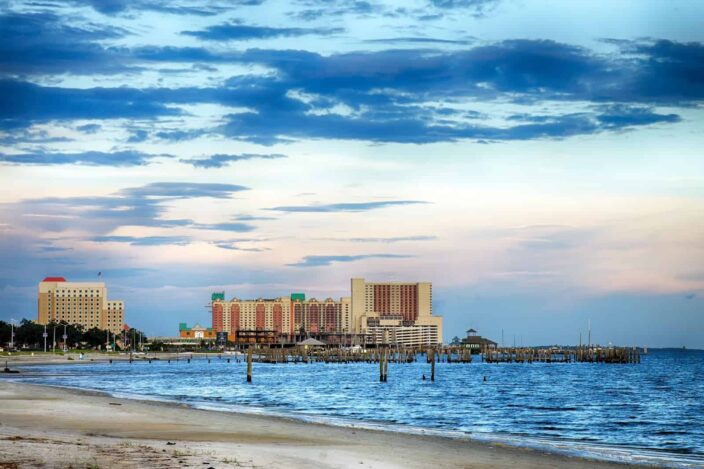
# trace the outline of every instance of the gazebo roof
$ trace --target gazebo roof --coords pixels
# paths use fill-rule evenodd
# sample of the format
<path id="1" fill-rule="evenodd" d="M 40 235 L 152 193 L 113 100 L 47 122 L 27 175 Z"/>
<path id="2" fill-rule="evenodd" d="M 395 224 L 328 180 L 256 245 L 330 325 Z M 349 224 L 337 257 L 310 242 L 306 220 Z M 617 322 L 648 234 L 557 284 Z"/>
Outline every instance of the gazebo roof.
<path id="1" fill-rule="evenodd" d="M 297 343 L 297 345 L 318 346 L 323 346 L 327 345 L 323 342 L 313 338 L 309 338 L 307 339 Z"/>

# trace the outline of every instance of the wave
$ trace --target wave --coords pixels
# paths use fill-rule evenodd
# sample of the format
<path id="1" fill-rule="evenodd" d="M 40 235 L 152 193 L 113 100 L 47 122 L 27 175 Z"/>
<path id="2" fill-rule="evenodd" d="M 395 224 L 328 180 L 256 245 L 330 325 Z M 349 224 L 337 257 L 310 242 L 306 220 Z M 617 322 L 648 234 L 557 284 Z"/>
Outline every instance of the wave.
<path id="1" fill-rule="evenodd" d="M 585 459 L 683 469 L 700 468 L 704 466 L 704 455 L 694 454 L 687 448 L 670 449 L 666 450 L 618 445 L 609 445 L 585 439 L 579 441 L 554 437 L 548 438 L 518 434 L 496 433 L 486 429 L 472 432 L 466 431 L 423 427 L 374 419 L 352 419 L 320 413 L 312 413 L 291 409 L 285 411 L 267 406 L 250 404 L 244 405 L 228 403 L 219 399 L 203 398 L 196 398 L 186 395 L 167 396 L 102 390 L 88 387 L 63 385 L 42 382 L 32 379 L 36 383 L 52 387 L 94 392 L 121 399 L 157 402 L 187 406 L 195 409 L 289 419 L 315 424 L 349 428 L 402 433 L 407 434 L 476 441 L 491 444 L 501 444 Z M 31 381 L 18 378 L 14 381 Z"/>

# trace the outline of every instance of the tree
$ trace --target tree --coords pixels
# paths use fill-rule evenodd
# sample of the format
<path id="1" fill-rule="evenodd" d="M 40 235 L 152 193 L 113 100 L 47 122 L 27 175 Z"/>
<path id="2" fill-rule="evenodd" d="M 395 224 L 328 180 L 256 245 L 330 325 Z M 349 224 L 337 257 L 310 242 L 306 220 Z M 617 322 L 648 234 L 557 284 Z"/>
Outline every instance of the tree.
<path id="1" fill-rule="evenodd" d="M 8 345 L 10 341 L 11 329 L 11 324 L 4 321 L 0 321 L 0 346 Z"/>
<path id="2" fill-rule="evenodd" d="M 19 326 L 15 328 L 15 338 L 16 346 L 21 347 L 25 347 L 33 349 L 38 349 L 43 347 L 43 338 L 44 326 L 27 319 L 22 319 Z"/>
<path id="3" fill-rule="evenodd" d="M 96 327 L 92 327 L 94 328 L 89 329 L 83 333 L 82 341 L 92 348 L 104 347 L 108 338 L 108 331 Z"/>

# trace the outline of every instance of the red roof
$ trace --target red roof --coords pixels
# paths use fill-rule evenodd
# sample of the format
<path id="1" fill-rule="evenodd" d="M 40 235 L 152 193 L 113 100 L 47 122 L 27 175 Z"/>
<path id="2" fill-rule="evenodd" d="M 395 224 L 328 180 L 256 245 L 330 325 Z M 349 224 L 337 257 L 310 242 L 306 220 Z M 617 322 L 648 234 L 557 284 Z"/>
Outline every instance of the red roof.
<path id="1" fill-rule="evenodd" d="M 66 282 L 66 279 L 62 277 L 47 277 L 42 281 L 45 282 Z"/>

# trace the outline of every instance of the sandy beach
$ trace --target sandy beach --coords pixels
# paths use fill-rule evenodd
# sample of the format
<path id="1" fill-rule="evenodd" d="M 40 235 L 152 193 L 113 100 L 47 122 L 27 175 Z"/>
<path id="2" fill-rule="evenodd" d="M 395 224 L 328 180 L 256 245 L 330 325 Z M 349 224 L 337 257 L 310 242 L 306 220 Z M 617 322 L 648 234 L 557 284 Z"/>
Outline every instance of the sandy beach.
<path id="1" fill-rule="evenodd" d="M 17 383 L 0 377 L 0 468 L 61 467 L 195 467 L 340 468 L 351 467 L 402 468 L 453 467 L 476 468 L 554 468 L 619 467 L 623 465 L 593 461 L 495 444 L 329 426 L 273 417 L 198 410 L 178 404 L 118 399 L 96 393 Z"/>

